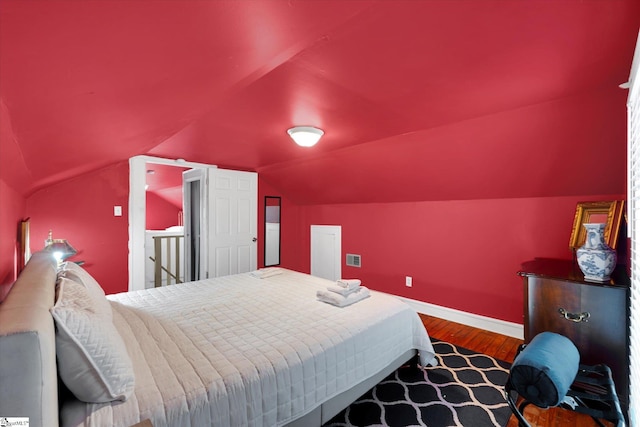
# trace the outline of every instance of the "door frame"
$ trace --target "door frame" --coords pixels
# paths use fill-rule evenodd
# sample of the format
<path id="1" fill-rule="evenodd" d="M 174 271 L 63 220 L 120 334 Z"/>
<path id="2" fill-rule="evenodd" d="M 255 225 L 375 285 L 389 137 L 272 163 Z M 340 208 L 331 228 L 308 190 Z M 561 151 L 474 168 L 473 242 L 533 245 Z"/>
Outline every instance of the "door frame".
<path id="1" fill-rule="evenodd" d="M 151 163 L 192 168 L 217 168 L 216 164 L 212 165 L 186 161 L 182 159 L 170 159 L 141 155 L 129 158 L 129 198 L 128 221 L 128 273 L 129 280 L 128 287 L 129 291 L 145 289 L 145 252 L 144 248 L 146 223 L 146 194 L 145 190 L 146 180 L 146 164 Z"/>
<path id="2" fill-rule="evenodd" d="M 193 236 L 193 226 L 190 213 L 192 198 L 192 193 L 186 191 L 187 183 L 200 182 L 199 192 L 198 233 L 198 269 L 195 280 L 203 279 L 207 277 L 208 260 L 208 207 L 208 169 L 204 168 L 193 168 L 183 172 L 182 177 L 183 199 L 184 237 L 184 267 L 185 281 L 193 281 L 191 265 L 193 255 L 191 251 L 192 242 L 188 236 Z"/>

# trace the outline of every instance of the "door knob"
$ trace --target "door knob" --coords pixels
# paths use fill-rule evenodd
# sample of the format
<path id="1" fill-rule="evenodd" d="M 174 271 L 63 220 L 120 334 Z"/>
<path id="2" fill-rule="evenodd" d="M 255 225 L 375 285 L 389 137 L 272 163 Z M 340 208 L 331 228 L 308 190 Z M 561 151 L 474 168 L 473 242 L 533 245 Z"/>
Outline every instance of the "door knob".
<path id="1" fill-rule="evenodd" d="M 253 238 L 252 239 L 253 242 L 257 242 L 257 238 L 255 237 Z"/>

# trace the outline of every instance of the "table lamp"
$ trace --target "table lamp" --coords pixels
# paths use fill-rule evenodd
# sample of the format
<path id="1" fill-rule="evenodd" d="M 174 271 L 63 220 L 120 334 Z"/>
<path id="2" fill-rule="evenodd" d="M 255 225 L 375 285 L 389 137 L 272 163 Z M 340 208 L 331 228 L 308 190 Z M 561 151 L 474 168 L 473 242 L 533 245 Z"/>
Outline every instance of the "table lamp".
<path id="1" fill-rule="evenodd" d="M 68 258 L 76 254 L 77 250 L 70 245 L 66 239 L 52 239 L 52 232 L 50 229 L 48 237 L 45 241 L 45 247 L 43 251 L 50 252 L 57 261 L 59 265 Z"/>

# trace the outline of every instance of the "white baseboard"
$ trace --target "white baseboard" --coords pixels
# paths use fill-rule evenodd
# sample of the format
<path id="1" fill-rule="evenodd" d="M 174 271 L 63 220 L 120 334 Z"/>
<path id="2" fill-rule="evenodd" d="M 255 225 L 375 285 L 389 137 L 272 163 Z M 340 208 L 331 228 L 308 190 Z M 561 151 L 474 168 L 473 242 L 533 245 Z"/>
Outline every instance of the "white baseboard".
<path id="1" fill-rule="evenodd" d="M 453 309 L 432 304 L 407 298 L 396 296 L 414 308 L 419 313 L 478 328 L 501 334 L 520 339 L 524 339 L 524 325 L 501 320 Z"/>

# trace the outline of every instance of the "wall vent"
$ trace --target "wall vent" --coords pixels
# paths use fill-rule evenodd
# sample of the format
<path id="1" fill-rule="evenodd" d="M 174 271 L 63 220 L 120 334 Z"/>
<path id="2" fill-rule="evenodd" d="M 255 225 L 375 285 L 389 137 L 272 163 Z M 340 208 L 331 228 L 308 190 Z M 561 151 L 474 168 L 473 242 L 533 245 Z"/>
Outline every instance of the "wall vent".
<path id="1" fill-rule="evenodd" d="M 346 265 L 348 266 L 357 267 L 361 267 L 361 256 L 356 254 L 347 254 L 346 257 Z"/>

